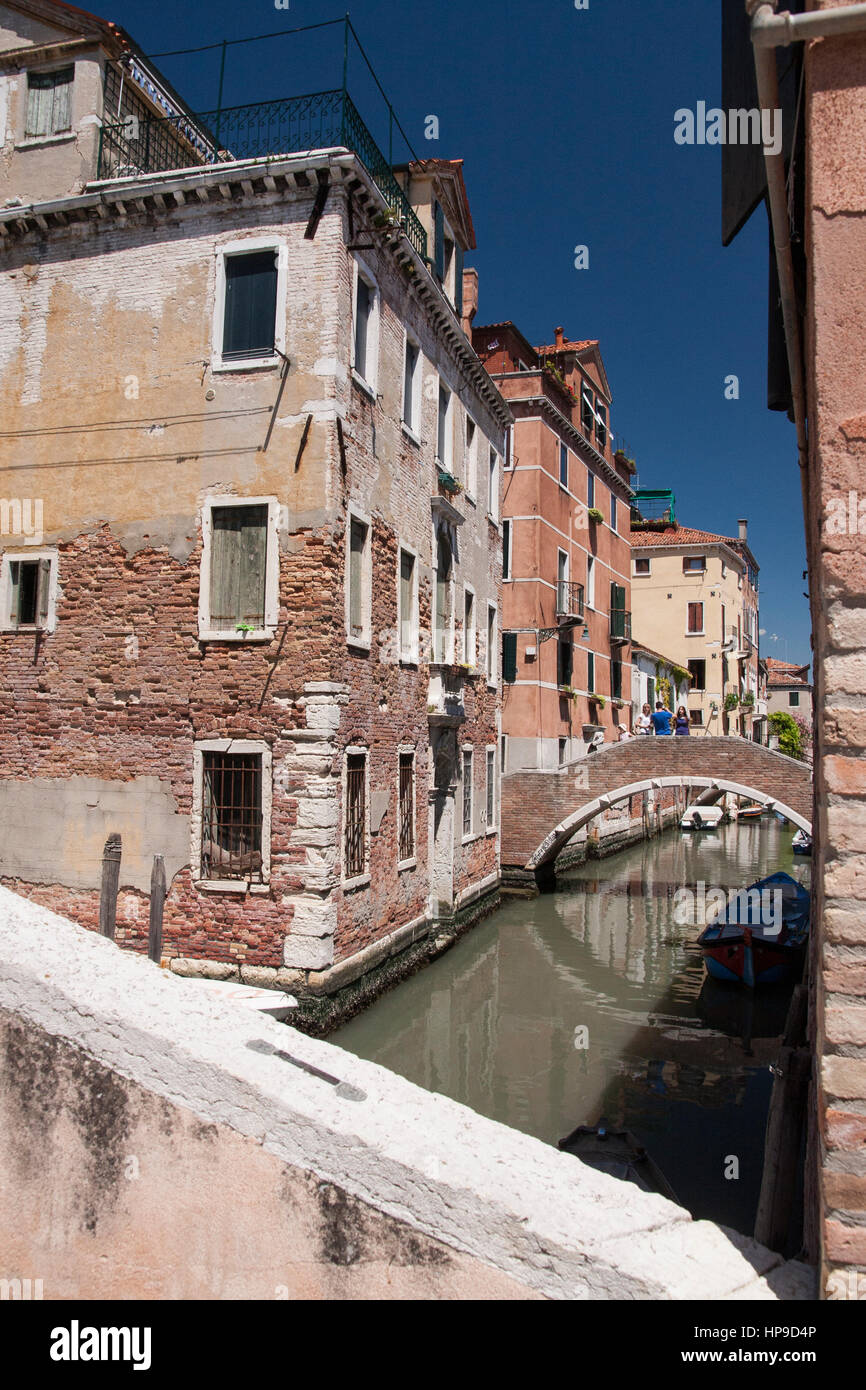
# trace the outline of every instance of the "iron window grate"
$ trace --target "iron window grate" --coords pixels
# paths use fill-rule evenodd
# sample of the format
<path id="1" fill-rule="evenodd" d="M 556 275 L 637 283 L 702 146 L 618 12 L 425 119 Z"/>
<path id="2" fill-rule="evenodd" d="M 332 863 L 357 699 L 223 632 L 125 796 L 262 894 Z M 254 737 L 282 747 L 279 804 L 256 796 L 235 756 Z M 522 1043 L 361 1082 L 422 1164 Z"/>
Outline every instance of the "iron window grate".
<path id="1" fill-rule="evenodd" d="M 399 770 L 400 823 L 399 834 L 399 857 L 402 862 L 414 857 L 415 848 L 414 837 L 414 797 L 413 792 L 414 770 L 414 755 L 410 753 L 400 755 Z"/>
<path id="2" fill-rule="evenodd" d="M 206 752 L 203 759 L 203 817 L 201 871 L 205 879 L 246 879 L 262 882 L 262 770 L 261 755 Z"/>
<path id="3" fill-rule="evenodd" d="M 364 873 L 366 864 L 365 843 L 366 756 L 362 754 L 349 754 L 347 758 L 346 793 L 345 860 L 345 871 L 347 878 L 355 877 Z"/>

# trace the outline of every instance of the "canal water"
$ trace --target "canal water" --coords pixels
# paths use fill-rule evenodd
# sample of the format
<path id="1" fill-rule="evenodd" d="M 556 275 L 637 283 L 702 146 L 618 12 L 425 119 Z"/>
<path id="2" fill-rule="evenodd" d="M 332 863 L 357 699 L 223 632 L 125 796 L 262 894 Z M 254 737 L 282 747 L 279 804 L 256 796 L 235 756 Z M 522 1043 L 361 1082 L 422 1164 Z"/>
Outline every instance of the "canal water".
<path id="1" fill-rule="evenodd" d="M 748 991 L 707 979 L 695 926 L 676 910 L 674 895 L 682 887 L 742 888 L 781 868 L 809 885 L 809 861 L 792 856 L 792 830 L 765 816 L 759 821 L 696 834 L 673 830 L 602 860 L 586 863 L 561 876 L 556 893 L 530 899 L 513 899 L 461 939 L 454 948 L 332 1035 L 332 1042 L 553 1146 L 579 1124 L 606 1123 L 632 1131 L 660 1166 L 681 1202 L 695 1217 L 712 1219 L 751 1235 L 760 1187 L 764 1134 L 779 1036 L 784 1026 L 791 985 Z"/>

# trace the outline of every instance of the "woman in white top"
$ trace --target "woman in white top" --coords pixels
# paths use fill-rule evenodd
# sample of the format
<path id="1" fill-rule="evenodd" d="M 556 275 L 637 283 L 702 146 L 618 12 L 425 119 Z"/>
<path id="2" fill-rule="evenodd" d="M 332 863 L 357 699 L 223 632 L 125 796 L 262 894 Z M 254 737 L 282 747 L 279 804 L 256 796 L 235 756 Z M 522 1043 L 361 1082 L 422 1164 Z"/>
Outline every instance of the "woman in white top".
<path id="1" fill-rule="evenodd" d="M 636 724 L 636 730 L 639 735 L 648 735 L 652 733 L 652 729 L 651 708 L 649 704 L 643 704 L 642 713 L 637 717 Z"/>

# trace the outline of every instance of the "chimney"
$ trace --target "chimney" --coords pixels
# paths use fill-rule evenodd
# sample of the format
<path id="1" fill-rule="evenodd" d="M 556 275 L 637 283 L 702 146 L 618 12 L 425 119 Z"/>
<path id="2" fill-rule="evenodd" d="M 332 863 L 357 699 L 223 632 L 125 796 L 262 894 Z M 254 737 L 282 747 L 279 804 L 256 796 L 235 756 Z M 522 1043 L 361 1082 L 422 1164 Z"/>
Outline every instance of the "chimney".
<path id="1" fill-rule="evenodd" d="M 739 540 L 745 544 L 747 541 L 747 532 L 748 524 L 747 519 L 738 519 L 739 536 Z"/>
<path id="2" fill-rule="evenodd" d="M 471 343 L 472 339 L 472 324 L 478 309 L 479 290 L 478 271 L 474 267 L 463 270 L 463 296 L 462 325 L 464 333 Z"/>
<path id="3" fill-rule="evenodd" d="M 559 350 L 563 347 L 564 339 L 564 331 L 562 326 L 555 328 L 555 339 L 556 349 Z"/>

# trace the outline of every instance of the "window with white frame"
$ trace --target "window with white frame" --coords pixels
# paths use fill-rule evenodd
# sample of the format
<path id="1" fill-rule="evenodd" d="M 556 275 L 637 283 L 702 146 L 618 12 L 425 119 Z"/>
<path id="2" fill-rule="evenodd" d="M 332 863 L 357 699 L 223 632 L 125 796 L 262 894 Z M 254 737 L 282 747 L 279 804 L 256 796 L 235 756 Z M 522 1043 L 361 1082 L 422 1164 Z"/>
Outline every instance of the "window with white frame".
<path id="1" fill-rule="evenodd" d="M 405 343 L 403 421 L 408 430 L 417 437 L 420 432 L 422 386 L 422 360 L 420 346 L 407 334 Z"/>
<path id="2" fill-rule="evenodd" d="M 452 541 L 447 526 L 440 526 L 437 532 L 435 600 L 433 641 L 433 663 L 446 663 L 452 661 L 454 641 L 453 637 L 454 617 L 453 613 L 454 557 Z"/>
<path id="3" fill-rule="evenodd" d="M 72 121 L 71 102 L 74 79 L 74 65 L 48 72 L 28 72 L 27 77 L 27 101 L 25 121 L 25 139 L 47 138 L 70 131 Z"/>
<path id="4" fill-rule="evenodd" d="M 438 397 L 437 444 L 437 464 L 442 471 L 451 473 L 453 460 L 452 399 L 452 393 L 440 381 Z"/>
<path id="5" fill-rule="evenodd" d="M 202 516 L 203 543 L 199 600 L 199 640 L 252 641 L 272 638 L 278 624 L 279 610 L 279 555 L 278 540 L 279 506 L 276 498 L 238 499 L 220 496 L 206 499 Z"/>
<path id="6" fill-rule="evenodd" d="M 495 685 L 497 678 L 497 611 L 495 605 L 488 605 L 487 620 L 486 678 L 489 685 Z"/>
<path id="7" fill-rule="evenodd" d="M 398 865 L 404 867 L 415 861 L 415 753 L 413 749 L 405 749 L 399 751 L 398 772 L 398 803 L 399 811 L 398 834 Z"/>
<path id="8" fill-rule="evenodd" d="M 510 519 L 505 519 L 502 524 L 503 528 L 502 559 L 502 576 L 503 580 L 510 580 L 511 574 L 512 523 Z"/>
<path id="9" fill-rule="evenodd" d="M 344 797 L 343 874 L 344 884 L 366 876 L 368 872 L 369 856 L 368 791 L 367 783 L 368 771 L 368 750 L 361 748 L 349 748 L 346 752 L 344 771 Z"/>
<path id="10" fill-rule="evenodd" d="M 607 441 L 607 411 L 606 407 L 598 397 L 596 397 L 595 408 L 595 430 L 597 443 L 600 450 L 604 452 Z"/>
<path id="11" fill-rule="evenodd" d="M 477 648 L 475 608 L 475 596 L 473 590 L 467 585 L 464 589 L 463 661 L 467 665 L 474 666 L 476 662 Z"/>
<path id="12" fill-rule="evenodd" d="M 587 558 L 586 587 L 586 593 L 585 597 L 586 605 L 591 608 L 595 608 L 595 559 L 590 554 Z"/>
<path id="13" fill-rule="evenodd" d="M 378 368 L 379 314 L 379 298 L 377 286 L 372 274 L 355 260 L 355 279 L 353 325 L 353 369 L 356 376 L 374 394 L 377 386 Z"/>
<path id="14" fill-rule="evenodd" d="M 24 630 L 53 631 L 56 625 L 57 552 L 52 550 L 28 550 L 4 552 L 0 574 L 0 602 L 2 609 L 0 616 L 0 630 L 11 631 Z"/>
<path id="15" fill-rule="evenodd" d="M 568 489 L 568 449 L 566 444 L 561 442 L 560 445 L 559 470 L 559 479 L 560 485 L 564 488 Z"/>
<path id="16" fill-rule="evenodd" d="M 269 745 L 259 740 L 226 739 L 201 741 L 194 745 L 194 768 L 191 860 L 197 881 L 217 885 L 223 883 L 267 883 L 270 875 L 270 853 L 272 786 L 272 754 Z"/>
<path id="17" fill-rule="evenodd" d="M 496 799 L 496 757 L 495 748 L 486 748 L 486 812 L 487 832 L 492 833 L 496 830 L 498 822 Z"/>
<path id="18" fill-rule="evenodd" d="M 346 623 L 347 639 L 350 645 L 370 646 L 371 641 L 371 613 L 372 569 L 371 524 L 369 518 L 350 512 L 347 525 L 346 550 Z"/>
<path id="19" fill-rule="evenodd" d="M 633 561 L 633 574 L 636 576 L 647 575 L 651 575 L 651 561 L 650 557 L 635 557 Z"/>
<path id="20" fill-rule="evenodd" d="M 489 517 L 497 523 L 499 519 L 500 489 L 499 455 L 492 446 L 489 453 L 489 474 L 488 511 Z"/>
<path id="21" fill-rule="evenodd" d="M 566 614 L 570 613 L 569 600 L 569 558 L 567 553 L 558 548 L 558 559 L 556 605 L 556 614 Z"/>
<path id="22" fill-rule="evenodd" d="M 216 248 L 217 276 L 214 318 L 214 370 L 232 370 L 275 365 L 285 351 L 286 291 L 287 272 L 285 247 L 273 238 L 248 238 Z"/>
<path id="23" fill-rule="evenodd" d="M 471 417 L 467 413 L 466 418 L 465 465 L 464 477 L 466 494 L 471 498 L 475 498 L 477 494 L 478 429 Z"/>
<path id="24" fill-rule="evenodd" d="M 419 624 L 418 569 L 417 557 L 413 552 L 401 547 L 399 553 L 398 597 L 398 619 L 399 627 L 400 661 L 406 664 L 418 663 L 419 657 Z"/>
<path id="25" fill-rule="evenodd" d="M 473 825 L 473 753 L 471 749 L 464 749 L 462 756 L 462 777 L 463 783 L 462 814 L 462 832 L 464 840 L 472 835 Z"/>
<path id="26" fill-rule="evenodd" d="M 503 466 L 505 470 L 511 469 L 514 464 L 514 425 L 509 425 L 506 430 L 505 435 L 503 461 Z"/>

